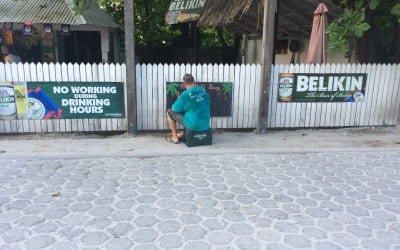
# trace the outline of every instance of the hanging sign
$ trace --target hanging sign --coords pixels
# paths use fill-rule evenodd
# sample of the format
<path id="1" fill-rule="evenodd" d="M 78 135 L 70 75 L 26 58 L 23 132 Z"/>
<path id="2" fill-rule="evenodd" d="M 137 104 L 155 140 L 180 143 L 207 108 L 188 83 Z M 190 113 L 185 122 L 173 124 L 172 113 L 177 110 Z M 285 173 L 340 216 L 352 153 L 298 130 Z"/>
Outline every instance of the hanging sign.
<path id="1" fill-rule="evenodd" d="M 13 23 L 4 23 L 3 26 L 5 30 L 12 30 L 13 28 Z"/>
<path id="2" fill-rule="evenodd" d="M 43 29 L 45 34 L 51 34 L 53 30 L 52 24 L 44 24 Z"/>
<path id="3" fill-rule="evenodd" d="M 24 22 L 23 29 L 23 34 L 26 35 L 32 35 L 32 22 Z"/>
<path id="4" fill-rule="evenodd" d="M 167 24 L 174 24 L 193 21 L 199 20 L 198 19 L 203 9 L 206 0 L 172 0 L 168 11 L 166 15 L 165 20 Z"/>
<path id="5" fill-rule="evenodd" d="M 279 76 L 278 100 L 282 102 L 365 102 L 367 74 L 358 74 L 354 73 L 344 74 L 322 74 L 300 73 L 280 73 Z"/>
<path id="6" fill-rule="evenodd" d="M 63 25 L 65 24 L 61 25 L 61 34 L 65 36 L 69 36 L 71 34 L 71 30 L 70 25 Z"/>

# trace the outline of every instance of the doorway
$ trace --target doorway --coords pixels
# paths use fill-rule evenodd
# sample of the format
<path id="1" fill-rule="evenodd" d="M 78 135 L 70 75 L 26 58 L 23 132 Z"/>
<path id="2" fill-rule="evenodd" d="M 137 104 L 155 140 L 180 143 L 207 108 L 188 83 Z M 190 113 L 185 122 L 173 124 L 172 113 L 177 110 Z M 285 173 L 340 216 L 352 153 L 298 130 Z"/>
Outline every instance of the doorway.
<path id="1" fill-rule="evenodd" d="M 69 35 L 59 35 L 59 49 L 60 61 L 67 63 L 101 63 L 101 57 L 102 59 L 101 50 L 101 39 L 100 32 L 92 31 L 74 31 Z"/>

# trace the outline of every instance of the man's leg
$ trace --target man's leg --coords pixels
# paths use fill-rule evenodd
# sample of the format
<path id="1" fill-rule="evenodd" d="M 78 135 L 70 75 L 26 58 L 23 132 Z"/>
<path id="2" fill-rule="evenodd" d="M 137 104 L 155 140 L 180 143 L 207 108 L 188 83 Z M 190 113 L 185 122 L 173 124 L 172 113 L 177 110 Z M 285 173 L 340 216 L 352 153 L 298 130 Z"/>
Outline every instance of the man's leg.
<path id="1" fill-rule="evenodd" d="M 173 142 L 178 142 L 179 140 L 177 136 L 176 128 L 176 124 L 175 120 L 172 119 L 168 113 L 167 112 L 167 116 L 169 127 L 171 130 L 171 138 Z"/>
<path id="2" fill-rule="evenodd" d="M 176 128 L 176 122 L 181 122 L 181 118 L 182 118 L 181 114 L 178 114 L 172 111 L 173 110 L 168 110 L 167 113 L 167 118 L 169 126 L 169 127 L 171 130 L 171 140 L 174 142 L 179 142 L 179 140 Z"/>

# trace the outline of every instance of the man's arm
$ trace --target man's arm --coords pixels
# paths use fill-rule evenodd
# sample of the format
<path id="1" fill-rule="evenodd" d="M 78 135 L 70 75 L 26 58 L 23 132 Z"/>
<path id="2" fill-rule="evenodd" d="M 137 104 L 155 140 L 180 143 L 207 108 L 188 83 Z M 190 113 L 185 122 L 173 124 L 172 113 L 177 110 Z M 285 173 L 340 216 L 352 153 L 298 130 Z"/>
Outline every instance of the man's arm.
<path id="1" fill-rule="evenodd" d="M 174 103 L 172 106 L 172 111 L 176 112 L 177 113 L 183 113 L 184 111 L 184 94 L 182 93 Z"/>

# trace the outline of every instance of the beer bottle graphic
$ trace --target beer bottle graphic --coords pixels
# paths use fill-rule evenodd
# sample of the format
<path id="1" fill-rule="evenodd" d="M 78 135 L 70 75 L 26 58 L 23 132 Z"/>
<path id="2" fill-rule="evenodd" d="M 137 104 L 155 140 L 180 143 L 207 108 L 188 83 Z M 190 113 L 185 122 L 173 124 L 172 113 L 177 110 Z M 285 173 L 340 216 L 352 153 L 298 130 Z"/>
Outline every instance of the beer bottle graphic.
<path id="1" fill-rule="evenodd" d="M 294 76 L 293 73 L 280 73 L 279 76 L 279 83 L 278 94 L 278 98 L 280 102 L 290 102 L 292 101 L 293 87 Z"/>
<path id="2" fill-rule="evenodd" d="M 16 119 L 17 113 L 16 101 L 15 96 L 14 88 L 11 84 L 5 83 L 0 83 L 0 120 L 5 120 Z"/>

